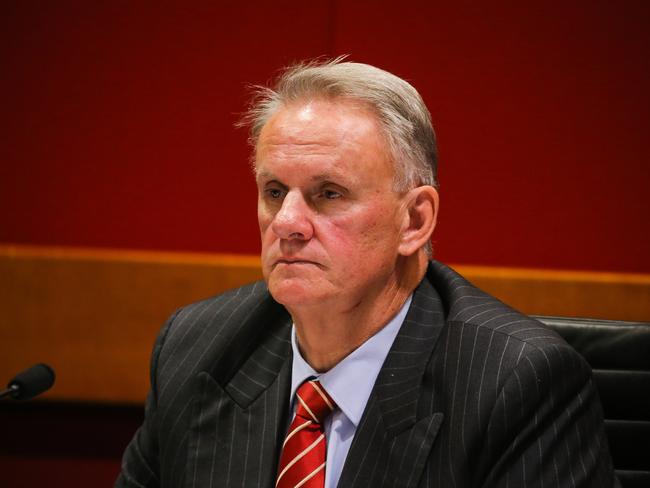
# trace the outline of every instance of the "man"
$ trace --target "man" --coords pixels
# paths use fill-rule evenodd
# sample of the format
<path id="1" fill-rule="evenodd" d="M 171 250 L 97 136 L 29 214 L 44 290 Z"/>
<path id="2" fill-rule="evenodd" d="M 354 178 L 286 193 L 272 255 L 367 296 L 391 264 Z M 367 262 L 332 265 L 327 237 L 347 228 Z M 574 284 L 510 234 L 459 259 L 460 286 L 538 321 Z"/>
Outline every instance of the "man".
<path id="1" fill-rule="evenodd" d="M 371 66 L 338 61 L 298 66 L 285 71 L 274 89 L 261 89 L 249 113 L 257 185 L 264 283 L 256 283 L 179 310 L 165 325 L 155 346 L 145 422 L 128 447 L 117 486 L 210 487 L 322 486 L 333 487 L 504 487 L 615 486 L 597 398 L 586 363 L 554 333 L 477 289 L 444 265 L 430 260 L 430 244 L 438 209 L 435 138 L 428 111 L 415 89 L 403 80 Z"/>

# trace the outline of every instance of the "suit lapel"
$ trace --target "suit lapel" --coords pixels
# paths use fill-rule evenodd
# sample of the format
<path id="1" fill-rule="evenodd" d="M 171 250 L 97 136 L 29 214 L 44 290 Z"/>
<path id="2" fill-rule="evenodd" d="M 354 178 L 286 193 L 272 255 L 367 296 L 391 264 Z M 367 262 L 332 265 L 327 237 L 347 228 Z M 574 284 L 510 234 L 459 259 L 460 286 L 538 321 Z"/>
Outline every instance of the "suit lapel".
<path id="1" fill-rule="evenodd" d="M 199 373 L 196 378 L 197 387 L 190 431 L 189 458 L 186 487 L 203 488 L 222 486 L 260 487 L 273 486 L 279 447 L 286 428 L 286 413 L 288 409 L 291 367 L 290 318 L 281 312 L 276 318 L 263 312 L 242 325 L 242 329 L 248 329 L 252 319 L 255 327 L 265 332 L 243 364 L 239 364 L 232 374 L 220 379 L 216 371 Z"/>
<path id="2" fill-rule="evenodd" d="M 431 401 L 421 396 L 431 394 L 422 383 L 424 371 L 444 323 L 444 311 L 439 297 L 426 277 L 416 290 L 409 311 L 380 372 L 357 430 L 339 481 L 339 486 L 352 487 L 380 486 L 384 487 L 393 486 L 408 487 L 415 486 L 419 480 L 429 452 L 443 419 L 443 413 L 427 412 L 418 417 L 418 407 L 424 401 Z"/>

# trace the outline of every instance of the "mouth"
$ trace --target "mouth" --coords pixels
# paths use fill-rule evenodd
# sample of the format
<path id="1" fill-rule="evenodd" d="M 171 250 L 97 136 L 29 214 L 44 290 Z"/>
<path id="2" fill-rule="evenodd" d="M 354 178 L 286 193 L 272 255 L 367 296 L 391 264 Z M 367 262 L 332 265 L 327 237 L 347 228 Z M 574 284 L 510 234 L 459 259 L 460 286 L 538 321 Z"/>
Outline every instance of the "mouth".
<path id="1" fill-rule="evenodd" d="M 274 266 L 283 265 L 293 266 L 308 265 L 320 266 L 320 264 L 313 261 L 301 259 L 293 258 L 282 258 L 275 261 Z"/>

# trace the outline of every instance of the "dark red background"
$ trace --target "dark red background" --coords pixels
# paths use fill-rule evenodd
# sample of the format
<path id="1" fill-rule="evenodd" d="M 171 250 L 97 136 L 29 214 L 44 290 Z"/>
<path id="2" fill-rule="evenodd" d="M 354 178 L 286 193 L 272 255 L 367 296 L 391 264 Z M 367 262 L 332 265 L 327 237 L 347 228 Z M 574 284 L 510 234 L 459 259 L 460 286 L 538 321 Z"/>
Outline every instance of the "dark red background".
<path id="1" fill-rule="evenodd" d="M 0 242 L 152 249 L 254 253 L 259 249 L 255 215 L 255 189 L 249 174 L 245 131 L 232 127 L 246 104 L 246 83 L 266 83 L 283 64 L 315 56 L 349 53 L 354 60 L 376 64 L 412 81 L 429 104 L 440 140 L 442 197 L 440 224 L 435 239 L 439 259 L 459 263 L 650 272 L 648 211 L 650 100 L 650 7 L 647 2 L 547 2 L 533 7 L 527 2 L 410 2 L 276 1 L 242 2 L 4 2 L 0 8 L 1 111 L 0 152 Z"/>
<path id="2" fill-rule="evenodd" d="M 286 63 L 321 55 L 350 54 L 353 60 L 375 64 L 413 81 L 430 107 L 440 140 L 442 197 L 440 224 L 435 237 L 438 258 L 455 263 L 650 272 L 648 200 L 650 149 L 650 3 L 643 1 L 466 2 L 309 0 L 170 2 L 22 1 L 0 3 L 0 242 L 151 249 L 254 253 L 259 249 L 255 217 L 255 189 L 249 174 L 245 132 L 232 127 L 246 104 L 246 83 L 265 83 Z M 4 486 L 110 486 L 119 467 L 119 454 L 139 419 L 139 409 L 105 410 L 65 407 L 0 410 L 5 437 L 0 455 Z"/>

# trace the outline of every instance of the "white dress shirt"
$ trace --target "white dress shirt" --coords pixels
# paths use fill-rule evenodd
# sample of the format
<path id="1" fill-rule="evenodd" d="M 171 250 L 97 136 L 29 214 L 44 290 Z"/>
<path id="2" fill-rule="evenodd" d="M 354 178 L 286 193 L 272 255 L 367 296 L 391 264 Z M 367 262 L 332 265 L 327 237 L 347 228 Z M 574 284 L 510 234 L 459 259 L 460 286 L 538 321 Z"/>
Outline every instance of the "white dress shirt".
<path id="1" fill-rule="evenodd" d="M 378 374 L 404 320 L 412 299 L 412 294 L 389 323 L 326 373 L 319 374 L 309 365 L 301 355 L 296 342 L 295 325 L 292 330 L 292 347 L 293 353 L 291 391 L 292 411 L 295 416 L 295 392 L 304 381 L 310 378 L 317 378 L 339 407 L 326 421 L 324 426 L 327 443 L 327 460 L 325 476 L 325 488 L 335 488 L 338 483 L 346 457 Z"/>

